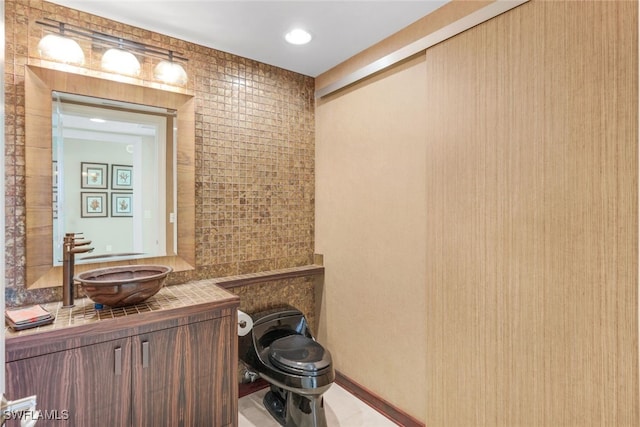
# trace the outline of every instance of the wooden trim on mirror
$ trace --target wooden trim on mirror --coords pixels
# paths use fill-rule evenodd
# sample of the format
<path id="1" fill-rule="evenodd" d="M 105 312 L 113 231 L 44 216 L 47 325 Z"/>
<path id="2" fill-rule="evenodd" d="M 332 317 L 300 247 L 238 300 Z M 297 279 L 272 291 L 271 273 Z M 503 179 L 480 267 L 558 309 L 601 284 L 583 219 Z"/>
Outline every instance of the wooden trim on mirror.
<path id="1" fill-rule="evenodd" d="M 174 202 L 171 196 L 174 192 L 174 181 L 173 177 L 174 173 L 174 137 L 173 139 L 174 127 L 178 124 L 174 117 L 167 119 L 165 132 L 166 136 L 166 174 L 165 179 L 166 199 L 166 212 L 173 212 L 174 206 Z M 174 244 L 174 228 L 171 222 L 165 221 L 165 227 L 166 245 L 167 255 L 176 255 L 177 249 Z"/>
<path id="2" fill-rule="evenodd" d="M 162 264 L 172 266 L 175 272 L 195 269 L 195 105 L 193 96 L 71 73 L 27 65 L 25 72 L 25 116 L 26 254 L 26 285 L 29 289 L 62 286 L 62 267 L 52 267 L 53 250 L 52 175 L 51 163 L 52 159 L 52 91 L 58 91 L 177 110 L 178 131 L 176 152 L 177 162 L 177 217 L 178 255 L 140 259 L 82 264 L 76 266 L 77 272 L 99 267 L 126 264 Z"/>

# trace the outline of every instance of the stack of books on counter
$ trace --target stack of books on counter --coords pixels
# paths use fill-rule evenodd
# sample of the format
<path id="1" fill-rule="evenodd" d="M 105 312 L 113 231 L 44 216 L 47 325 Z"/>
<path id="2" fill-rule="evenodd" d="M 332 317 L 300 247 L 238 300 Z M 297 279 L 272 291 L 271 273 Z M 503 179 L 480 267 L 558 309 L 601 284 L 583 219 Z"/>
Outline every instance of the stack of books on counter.
<path id="1" fill-rule="evenodd" d="M 34 306 L 11 309 L 11 308 L 6 309 L 5 316 L 6 323 L 13 329 L 17 331 L 48 324 L 53 322 L 55 318 L 52 314 L 39 305 L 34 305 Z"/>

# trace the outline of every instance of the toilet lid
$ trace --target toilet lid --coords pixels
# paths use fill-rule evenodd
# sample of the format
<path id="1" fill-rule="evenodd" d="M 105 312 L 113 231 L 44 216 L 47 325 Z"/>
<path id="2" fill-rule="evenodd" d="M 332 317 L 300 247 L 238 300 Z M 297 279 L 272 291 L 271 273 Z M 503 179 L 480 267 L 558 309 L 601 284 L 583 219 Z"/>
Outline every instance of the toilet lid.
<path id="1" fill-rule="evenodd" d="M 331 354 L 315 341 L 302 335 L 289 335 L 289 336 L 278 339 L 271 343 L 269 356 L 271 361 L 278 367 L 286 371 L 296 373 L 314 373 L 330 366 L 331 362 Z"/>

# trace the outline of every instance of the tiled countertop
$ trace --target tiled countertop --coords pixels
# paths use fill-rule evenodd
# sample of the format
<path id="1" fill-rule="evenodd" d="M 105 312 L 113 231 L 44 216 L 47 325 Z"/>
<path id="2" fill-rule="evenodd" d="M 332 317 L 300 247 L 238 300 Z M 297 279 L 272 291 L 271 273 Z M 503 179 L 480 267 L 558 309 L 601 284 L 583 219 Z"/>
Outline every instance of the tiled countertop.
<path id="1" fill-rule="evenodd" d="M 5 337 L 10 338 L 66 328 L 74 326 L 86 325 L 109 319 L 120 318 L 137 314 L 173 309 L 224 300 L 235 297 L 235 295 L 223 289 L 216 285 L 216 280 L 211 279 L 164 287 L 155 295 L 140 304 L 118 308 L 105 307 L 104 309 L 96 310 L 93 301 L 87 298 L 76 299 L 74 308 L 62 308 L 62 302 L 54 302 L 40 305 L 55 316 L 55 321 L 50 324 L 20 331 L 15 331 L 7 326 L 5 332 Z"/>
<path id="2" fill-rule="evenodd" d="M 51 331 L 59 331 L 66 328 L 78 326 L 94 325 L 102 320 L 119 319 L 136 314 L 156 312 L 166 310 L 184 308 L 201 304 L 210 303 L 236 298 L 236 295 L 226 290 L 235 287 L 255 284 L 273 280 L 279 280 L 304 276 L 311 276 L 325 273 L 322 265 L 306 265 L 296 267 L 232 276 L 201 280 L 182 284 L 163 287 L 158 293 L 140 304 L 118 308 L 106 307 L 97 311 L 94 307 L 94 302 L 87 298 L 80 298 L 75 300 L 75 306 L 71 308 L 62 308 L 62 301 L 43 304 L 40 305 L 55 316 L 55 321 L 50 324 L 20 331 L 15 331 L 6 325 L 5 334 L 6 339 L 31 335 L 37 333 Z"/>

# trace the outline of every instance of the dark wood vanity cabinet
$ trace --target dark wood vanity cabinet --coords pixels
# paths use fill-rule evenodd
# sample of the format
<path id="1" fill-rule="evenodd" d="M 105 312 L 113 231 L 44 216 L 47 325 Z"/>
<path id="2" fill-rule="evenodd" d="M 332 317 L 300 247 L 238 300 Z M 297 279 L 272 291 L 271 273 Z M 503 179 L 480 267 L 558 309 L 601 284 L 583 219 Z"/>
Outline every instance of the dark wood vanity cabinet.
<path id="1" fill-rule="evenodd" d="M 129 419 L 131 376 L 129 363 L 124 364 L 119 375 L 114 372 L 116 348 L 124 359 L 130 352 L 130 339 L 118 340 L 61 351 L 6 363 L 6 395 L 20 397 L 37 395 L 37 409 L 43 411 L 42 418 L 36 425 L 65 425 L 81 426 L 98 425 L 95 421 L 100 419 L 100 424 L 115 426 L 126 426 L 130 424 Z M 19 421 L 11 420 L 5 424 L 9 426 L 19 426 Z"/>
<path id="2" fill-rule="evenodd" d="M 203 306 L 141 314 L 103 321 L 86 327 L 80 326 L 6 339 L 6 394 L 9 399 L 37 394 L 37 409 L 44 412 L 37 426 L 57 425 L 82 426 L 231 426 L 237 425 L 237 300 L 233 299 L 221 308 L 207 309 Z M 19 425 L 18 421 L 8 421 L 6 425 Z"/>
<path id="3" fill-rule="evenodd" d="M 223 332 L 229 330 L 232 323 L 230 317 L 226 317 L 137 336 L 133 338 L 132 366 L 139 367 L 132 372 L 133 401 L 137 403 L 132 409 L 134 426 L 222 426 L 233 425 L 238 406 L 229 401 L 230 390 L 237 387 L 227 371 L 231 366 L 235 367 L 235 352 L 231 351 L 229 337 Z M 209 396 L 204 401 L 202 396 Z"/>

